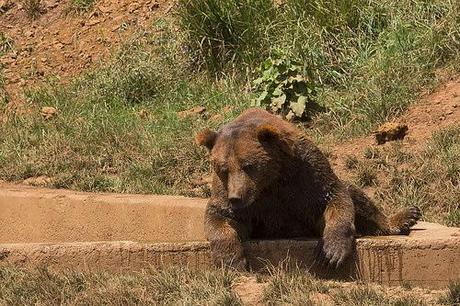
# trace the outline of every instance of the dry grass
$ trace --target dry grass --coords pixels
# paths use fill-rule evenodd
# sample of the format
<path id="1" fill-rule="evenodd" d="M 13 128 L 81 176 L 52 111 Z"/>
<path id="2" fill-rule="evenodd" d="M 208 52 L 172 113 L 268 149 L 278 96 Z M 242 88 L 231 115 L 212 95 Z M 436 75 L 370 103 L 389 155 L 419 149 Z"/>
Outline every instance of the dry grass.
<path id="1" fill-rule="evenodd" d="M 452 284 L 449 290 L 433 291 L 414 288 L 392 287 L 383 287 L 375 284 L 369 285 L 352 282 L 342 283 L 315 279 L 305 271 L 295 270 L 288 272 L 281 268 L 273 268 L 268 274 L 248 275 L 224 270 L 202 271 L 192 271 L 181 268 L 169 268 L 162 270 L 148 270 L 143 272 L 109 273 L 87 273 L 71 272 L 55 273 L 43 268 L 25 269 L 10 267 L 0 267 L 0 305 L 242 305 L 242 301 L 237 294 L 235 285 L 245 286 L 244 280 L 255 279 L 264 286 L 254 286 L 249 283 L 251 290 L 259 290 L 253 293 L 261 297 L 260 305 L 387 305 L 412 306 L 435 305 L 439 302 L 447 304 L 458 300 L 458 285 Z"/>
<path id="2" fill-rule="evenodd" d="M 159 271 L 153 270 L 140 273 L 125 273 L 121 274 L 99 273 L 80 273 L 74 272 L 54 273 L 42 268 L 29 270 L 6 267 L 0 267 L 0 305 L 173 305 L 240 305 L 239 299 L 231 289 L 231 285 L 236 277 L 235 273 L 223 271 L 192 271 L 176 268 Z"/>

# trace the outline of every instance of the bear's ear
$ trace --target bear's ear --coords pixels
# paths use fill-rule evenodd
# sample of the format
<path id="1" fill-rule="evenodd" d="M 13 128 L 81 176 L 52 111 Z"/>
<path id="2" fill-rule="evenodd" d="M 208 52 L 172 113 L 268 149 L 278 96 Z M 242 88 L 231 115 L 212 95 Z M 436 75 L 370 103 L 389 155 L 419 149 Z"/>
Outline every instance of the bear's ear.
<path id="1" fill-rule="evenodd" d="M 292 151 L 289 139 L 282 135 L 281 131 L 275 126 L 268 124 L 263 124 L 257 128 L 256 132 L 258 140 L 262 143 L 271 143 L 279 146 L 281 150 L 290 155 Z"/>
<path id="2" fill-rule="evenodd" d="M 196 135 L 195 140 L 198 145 L 207 147 L 210 151 L 212 149 L 215 143 L 215 141 L 217 137 L 217 133 L 209 129 L 206 129 Z"/>
<path id="3" fill-rule="evenodd" d="M 277 128 L 269 124 L 262 124 L 256 129 L 257 136 L 260 142 L 266 142 L 279 139 L 281 138 L 281 134 Z"/>

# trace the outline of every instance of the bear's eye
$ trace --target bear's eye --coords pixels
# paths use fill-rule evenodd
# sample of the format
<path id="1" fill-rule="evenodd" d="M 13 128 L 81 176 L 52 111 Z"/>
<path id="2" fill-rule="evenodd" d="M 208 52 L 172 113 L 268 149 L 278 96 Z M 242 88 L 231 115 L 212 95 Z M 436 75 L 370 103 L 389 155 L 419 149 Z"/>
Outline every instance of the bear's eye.
<path id="1" fill-rule="evenodd" d="M 215 165 L 214 170 L 215 168 L 216 173 L 221 177 L 226 177 L 228 174 L 228 168 L 223 166 Z"/>
<path id="2" fill-rule="evenodd" d="M 250 172 L 255 169 L 255 166 L 252 164 L 246 164 L 242 166 L 242 170 L 246 172 Z"/>

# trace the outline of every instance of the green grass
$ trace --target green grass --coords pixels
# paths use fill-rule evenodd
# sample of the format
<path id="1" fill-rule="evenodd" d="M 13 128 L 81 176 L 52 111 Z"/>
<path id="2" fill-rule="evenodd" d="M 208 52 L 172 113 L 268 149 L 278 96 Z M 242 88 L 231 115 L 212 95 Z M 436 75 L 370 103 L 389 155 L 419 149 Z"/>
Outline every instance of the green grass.
<path id="1" fill-rule="evenodd" d="M 454 63 L 459 54 L 460 29 L 459 8 L 456 2 L 436 0 L 425 1 L 397 0 L 375 1 L 354 0 L 340 1 L 327 1 L 285 0 L 280 7 L 270 0 L 246 1 L 180 0 L 178 12 L 191 60 L 198 69 L 205 69 L 213 74 L 221 75 L 238 74 L 252 79 L 251 72 L 266 58 L 281 51 L 307 66 L 313 73 L 319 88 L 318 102 L 330 110 L 327 114 L 318 118 L 326 130 L 333 129 L 340 138 L 366 133 L 376 125 L 398 115 L 417 95 L 420 89 L 436 82 L 435 71 Z"/>
<path id="2" fill-rule="evenodd" d="M 264 305 L 354 305 L 358 306 L 373 305 L 395 305 L 416 306 L 429 305 L 429 302 L 425 301 L 415 294 L 410 294 L 410 289 L 405 292 L 403 291 L 396 294 L 386 288 L 370 284 L 349 283 L 345 285 L 343 283 L 326 281 L 315 278 L 304 271 L 294 270 L 287 272 L 277 268 L 271 271 L 270 276 L 265 278 L 267 285 L 264 292 Z"/>
<path id="3" fill-rule="evenodd" d="M 444 305 L 460 305 L 460 282 L 453 282 L 449 285 L 447 294 L 440 299 L 440 303 Z"/>
<path id="4" fill-rule="evenodd" d="M 9 121 L 0 127 L 0 177 L 7 180 L 18 181 L 42 175 L 53 178 L 50 187 L 67 188 L 90 191 L 101 191 L 203 195 L 202 191 L 194 191 L 189 179 L 206 173 L 205 152 L 193 143 L 194 134 L 206 126 L 212 125 L 217 126 L 240 112 L 248 103 L 230 81 L 214 83 L 197 74 L 193 75 L 187 74 L 176 52 L 165 53 L 177 47 L 171 39 L 167 38 L 169 28 L 161 28 L 165 36 L 145 36 L 143 32 L 137 35 L 120 50 L 112 62 L 81 77 L 67 87 L 52 83 L 27 92 L 30 114 L 9 114 Z M 205 115 L 181 119 L 177 112 L 189 109 L 201 104 L 207 108 Z M 44 106 L 54 106 L 59 112 L 52 120 L 43 120 L 39 109 Z M 217 114 L 230 103 L 235 108 L 216 121 L 208 121 L 207 117 Z"/>
<path id="5" fill-rule="evenodd" d="M 150 29 L 141 29 L 115 53 L 107 63 L 77 78 L 64 87 L 51 79 L 46 85 L 26 91 L 28 112 L 15 114 L 7 111 L 4 103 L 0 107 L 9 120 L 0 127 L 0 179 L 19 182 L 31 177 L 44 176 L 51 178 L 49 187 L 94 191 L 176 194 L 206 196 L 209 190 L 193 186 L 192 180 L 207 174 L 206 152 L 193 144 L 193 136 L 204 127 L 216 128 L 233 118 L 249 105 L 254 95 L 248 85 L 253 78 L 253 71 L 267 56 L 280 52 L 306 65 L 313 73 L 318 89 L 317 101 L 329 109 L 311 122 L 314 140 L 321 143 L 323 137 L 348 138 L 367 132 L 377 124 L 400 113 L 422 88 L 436 82 L 435 72 L 452 66 L 458 58 L 460 21 L 456 4 L 448 1 L 367 1 L 359 0 L 335 1 L 313 1 L 287 0 L 279 7 L 270 0 L 244 1 L 180 0 L 174 16 L 158 19 Z M 425 192 L 432 192 L 414 170 L 412 174 L 392 172 L 393 182 L 403 182 L 381 190 L 386 200 L 398 207 L 408 203 L 427 208 L 432 197 Z M 458 170 L 455 152 L 446 152 L 438 160 L 454 197 L 443 208 L 442 220 L 449 224 L 458 224 L 455 187 Z M 351 157 L 347 165 L 358 172 L 360 186 L 380 186 L 384 180 L 379 175 L 385 161 L 369 150 L 369 163 L 381 162 L 376 167 L 356 163 Z M 204 114 L 181 119 L 177 113 L 201 105 L 207 107 Z M 44 121 L 39 112 L 42 106 L 54 106 L 58 111 L 57 117 Z M 233 107 L 221 117 L 210 120 L 229 106 Z M 434 210 L 426 216 L 438 221 Z"/>
<path id="6" fill-rule="evenodd" d="M 0 32 L 0 56 L 2 56 L 6 54 L 13 49 L 13 42 L 11 38 L 7 36 L 4 32 Z"/>

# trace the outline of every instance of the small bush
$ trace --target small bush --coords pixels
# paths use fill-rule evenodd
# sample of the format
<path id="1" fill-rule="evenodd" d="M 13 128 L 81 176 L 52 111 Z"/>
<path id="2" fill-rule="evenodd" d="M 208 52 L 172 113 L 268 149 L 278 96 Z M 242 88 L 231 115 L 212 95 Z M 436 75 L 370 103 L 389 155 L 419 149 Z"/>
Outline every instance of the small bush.
<path id="1" fill-rule="evenodd" d="M 377 176 L 376 169 L 371 166 L 372 165 L 364 164 L 360 164 L 357 169 L 356 178 L 356 182 L 359 186 L 364 187 L 372 186 L 377 184 Z"/>
<path id="2" fill-rule="evenodd" d="M 344 160 L 345 162 L 345 166 L 346 168 L 351 170 L 352 169 L 356 169 L 358 166 L 359 162 L 357 158 L 353 155 L 347 155 Z"/>
<path id="3" fill-rule="evenodd" d="M 319 110 L 318 106 L 315 102 L 315 97 L 316 93 L 315 86 L 310 73 L 304 66 L 290 59 L 286 56 L 280 56 L 273 58 L 271 57 L 264 61 L 258 71 L 261 76 L 253 81 L 258 97 L 254 100 L 254 104 L 258 106 L 263 106 L 275 113 L 280 113 L 288 119 L 305 119 L 310 118 L 313 113 Z"/>

